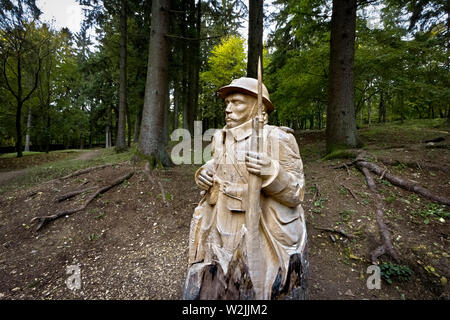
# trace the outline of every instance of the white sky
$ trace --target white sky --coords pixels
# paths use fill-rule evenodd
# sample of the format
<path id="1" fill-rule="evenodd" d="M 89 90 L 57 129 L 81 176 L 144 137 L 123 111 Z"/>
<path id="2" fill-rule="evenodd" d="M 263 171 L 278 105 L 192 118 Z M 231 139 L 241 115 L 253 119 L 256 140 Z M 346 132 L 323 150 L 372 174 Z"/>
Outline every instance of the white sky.
<path id="1" fill-rule="evenodd" d="M 36 1 L 38 8 L 42 11 L 41 20 L 44 22 L 50 23 L 53 22 L 53 24 L 56 29 L 60 29 L 63 27 L 67 27 L 74 33 L 78 33 L 83 19 L 83 13 L 81 7 L 76 0 L 38 0 Z"/>
<path id="2" fill-rule="evenodd" d="M 77 0 L 37 0 L 37 5 L 42 12 L 41 18 L 43 22 L 52 23 L 58 30 L 63 27 L 67 27 L 74 33 L 78 33 L 83 19 L 83 14 L 82 9 Z M 243 28 L 239 31 L 245 39 L 248 35 L 248 29 L 247 22 L 245 22 Z M 264 12 L 267 14 L 273 11 L 272 2 L 273 0 L 265 2 L 269 3 L 269 12 Z M 264 40 L 266 40 L 269 30 L 265 29 L 264 32 Z M 248 0 L 244 0 L 244 2 L 248 7 Z"/>

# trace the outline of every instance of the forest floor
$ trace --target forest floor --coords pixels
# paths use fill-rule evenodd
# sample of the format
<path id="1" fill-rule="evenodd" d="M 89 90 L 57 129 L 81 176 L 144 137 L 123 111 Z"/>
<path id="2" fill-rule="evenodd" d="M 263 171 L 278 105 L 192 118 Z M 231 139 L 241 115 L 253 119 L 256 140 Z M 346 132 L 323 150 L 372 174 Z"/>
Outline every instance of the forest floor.
<path id="1" fill-rule="evenodd" d="M 180 299 L 186 273 L 189 227 L 192 214 L 201 196 L 193 178 L 197 166 L 185 165 L 152 171 L 152 184 L 144 172 L 144 162 L 129 161 L 133 152 L 115 154 L 112 148 L 87 154 L 80 159 L 80 154 L 60 152 L 57 156 L 30 155 L 21 159 L 0 157 L 0 171 L 5 172 L 28 168 L 27 173 L 0 184 L 0 299 Z M 449 235 L 449 208 L 432 202 L 377 178 L 377 187 L 384 200 L 385 220 L 392 233 L 394 246 L 400 256 L 401 264 L 392 264 L 384 271 L 381 289 L 368 289 L 367 284 L 370 251 L 379 245 L 379 234 L 375 217 L 375 205 L 362 174 L 355 168 L 334 169 L 350 159 L 322 159 L 325 150 L 324 131 L 296 132 L 305 170 L 306 192 L 303 206 L 307 223 L 310 265 L 308 283 L 310 299 L 449 299 L 450 256 Z M 378 125 L 358 130 L 367 150 L 373 157 L 373 161 L 393 173 L 415 181 L 439 195 L 450 197 L 449 131 L 428 121 L 403 124 Z M 92 186 L 102 187 L 128 172 L 135 172 L 132 177 L 96 198 L 83 210 L 51 222 L 37 232 L 31 218 L 51 214 L 81 205 L 93 190 L 61 202 L 56 202 L 55 198 L 68 192 Z M 78 265 L 81 272 L 81 290 L 69 290 L 66 281 L 70 276 L 66 269 L 72 265 Z M 81 168 L 108 163 L 115 164 L 67 179 L 56 179 Z M 396 165 L 390 166 L 377 161 L 377 157 L 397 160 Z M 433 145 L 423 141 L 443 136 L 444 141 Z M 323 229 L 337 228 L 350 237 Z M 381 260 L 391 262 L 388 257 L 382 255 Z M 395 277 L 395 271 L 404 277 Z"/>

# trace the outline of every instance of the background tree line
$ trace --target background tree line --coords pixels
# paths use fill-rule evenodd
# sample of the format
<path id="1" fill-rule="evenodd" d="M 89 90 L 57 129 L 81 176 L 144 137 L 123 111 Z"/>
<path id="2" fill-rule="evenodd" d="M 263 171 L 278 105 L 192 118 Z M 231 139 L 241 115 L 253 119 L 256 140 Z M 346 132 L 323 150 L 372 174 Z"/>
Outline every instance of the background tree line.
<path id="1" fill-rule="evenodd" d="M 79 33 L 73 34 L 67 29 L 57 30 L 39 20 L 40 12 L 33 0 L 0 0 L 1 9 L 0 42 L 0 146 L 15 146 L 18 156 L 31 145 L 35 149 L 48 152 L 52 145 L 81 148 L 101 144 L 122 151 L 137 141 L 139 152 L 165 165 L 171 164 L 165 152 L 171 131 L 182 126 L 193 132 L 194 120 L 202 120 L 204 130 L 224 126 L 223 103 L 215 93 L 218 88 L 241 76 L 254 76 L 257 56 L 264 54 L 264 79 L 276 109 L 271 115 L 271 122 L 301 130 L 327 128 L 328 152 L 337 147 L 353 147 L 360 144 L 356 128 L 374 123 L 415 118 L 449 118 L 449 4 L 442 0 L 425 1 L 399 0 L 358 1 L 296 0 L 275 1 L 269 6 L 260 0 L 240 1 L 220 0 L 171 0 L 136 1 L 126 0 L 78 0 L 85 10 L 85 19 Z M 273 26 L 263 49 L 262 33 L 269 25 Z M 249 34 L 243 36 L 239 31 L 248 26 Z M 89 30 L 95 30 L 95 39 L 90 39 Z"/>

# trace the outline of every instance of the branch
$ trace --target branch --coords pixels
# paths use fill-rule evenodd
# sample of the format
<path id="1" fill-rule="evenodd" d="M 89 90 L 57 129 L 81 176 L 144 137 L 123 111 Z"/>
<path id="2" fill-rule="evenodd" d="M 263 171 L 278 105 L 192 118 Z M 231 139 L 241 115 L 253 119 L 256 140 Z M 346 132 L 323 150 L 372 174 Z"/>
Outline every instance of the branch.
<path id="1" fill-rule="evenodd" d="M 165 36 L 170 38 L 174 38 L 189 41 L 199 41 L 213 39 L 220 38 L 223 36 L 214 36 L 202 38 L 192 38 L 180 36 L 168 34 L 165 35 Z"/>
<path id="2" fill-rule="evenodd" d="M 30 91 L 24 99 L 23 102 L 27 101 L 31 96 L 32 94 L 38 86 L 39 75 L 41 68 L 42 58 L 39 58 L 38 61 L 38 69 L 35 74 L 35 80 L 33 88 Z"/>
<path id="3" fill-rule="evenodd" d="M 165 206 L 168 207 L 169 205 L 169 204 L 166 200 L 165 196 L 165 192 L 162 183 L 159 181 L 157 181 L 158 184 L 160 188 L 162 200 L 163 200 Z M 150 173 L 150 166 L 149 162 L 147 162 L 144 169 L 146 174 L 149 181 L 154 184 L 154 181 Z"/>
<path id="4" fill-rule="evenodd" d="M 70 192 L 63 195 L 59 197 L 54 201 L 57 202 L 61 202 L 65 200 L 69 199 L 76 196 L 76 195 L 81 194 L 83 193 L 91 190 L 97 188 L 97 186 L 93 186 L 84 189 Z"/>
<path id="5" fill-rule="evenodd" d="M 36 231 L 40 230 L 43 226 L 50 222 L 55 220 L 63 216 L 71 215 L 72 214 L 85 209 L 91 201 L 95 199 L 99 195 L 107 191 L 117 185 L 130 178 L 134 173 L 130 171 L 129 173 L 121 177 L 114 181 L 110 184 L 104 187 L 99 189 L 87 199 L 83 205 L 77 208 L 64 211 L 57 213 L 53 215 L 40 217 L 36 217 L 31 220 L 31 223 L 35 221 L 39 221 L 37 228 L 36 226 Z"/>
<path id="6" fill-rule="evenodd" d="M 5 82 L 7 86 L 7 88 L 16 99 L 19 100 L 18 95 L 14 92 L 9 83 L 8 78 L 6 72 L 6 65 L 8 57 L 6 56 L 4 60 L 3 67 L 3 73 L 5 80 Z"/>
<path id="7" fill-rule="evenodd" d="M 447 205 L 450 205 L 450 199 L 443 196 L 437 195 L 411 181 L 406 180 L 399 177 L 388 172 L 384 172 L 385 170 L 378 166 L 370 162 L 362 160 L 357 160 L 356 165 L 367 169 L 371 171 L 384 178 L 393 184 L 406 190 L 414 192 L 424 197 L 436 202 Z"/>
<path id="8" fill-rule="evenodd" d="M 114 165 L 112 164 L 106 164 L 98 166 L 84 169 L 81 169 L 77 171 L 62 177 L 55 180 L 62 180 L 73 177 L 81 175 L 95 170 L 104 168 L 110 166 Z"/>

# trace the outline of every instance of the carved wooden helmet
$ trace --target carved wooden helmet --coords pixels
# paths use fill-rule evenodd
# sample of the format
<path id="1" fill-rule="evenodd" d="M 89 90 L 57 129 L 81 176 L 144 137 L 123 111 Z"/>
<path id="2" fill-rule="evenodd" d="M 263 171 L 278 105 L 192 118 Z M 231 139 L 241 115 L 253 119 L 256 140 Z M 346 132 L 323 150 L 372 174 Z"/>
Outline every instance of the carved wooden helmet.
<path id="1" fill-rule="evenodd" d="M 258 90 L 258 83 L 257 79 L 253 78 L 241 77 L 241 78 L 233 80 L 230 85 L 224 86 L 220 88 L 217 92 L 222 99 L 225 99 L 228 95 L 232 93 L 239 92 L 251 95 L 257 98 Z M 263 102 L 266 108 L 266 111 L 268 114 L 274 110 L 274 107 L 269 98 L 269 94 L 266 86 L 262 83 L 262 92 Z"/>

